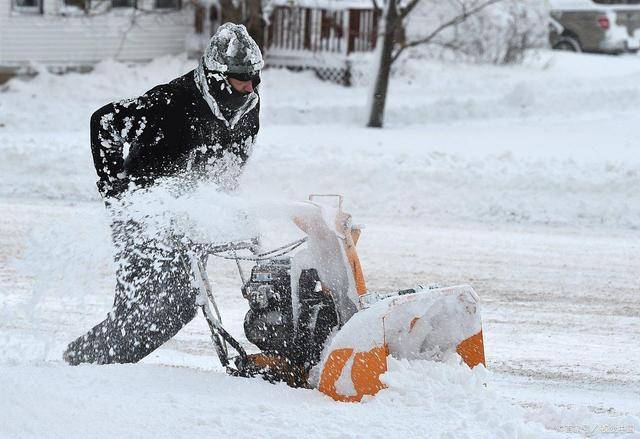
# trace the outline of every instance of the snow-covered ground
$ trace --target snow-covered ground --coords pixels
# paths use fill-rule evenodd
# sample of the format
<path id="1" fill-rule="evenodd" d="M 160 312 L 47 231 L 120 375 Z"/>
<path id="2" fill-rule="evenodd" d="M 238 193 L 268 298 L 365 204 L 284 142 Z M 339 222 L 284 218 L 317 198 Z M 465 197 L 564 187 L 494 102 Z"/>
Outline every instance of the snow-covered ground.
<path id="1" fill-rule="evenodd" d="M 308 193 L 343 193 L 356 222 L 368 225 L 358 247 L 370 290 L 396 289 L 426 282 L 471 283 L 481 297 L 488 369 L 467 370 L 452 363 L 392 361 L 384 380 L 390 387 L 363 404 L 338 404 L 317 392 L 225 376 L 217 362 L 202 319 L 196 319 L 175 338 L 138 365 L 68 367 L 59 359 L 66 343 L 103 318 L 112 300 L 111 248 L 107 218 L 96 193 L 88 141 L 88 118 L 92 111 L 109 101 L 139 94 L 194 67 L 191 61 L 167 57 L 140 68 L 104 62 L 92 74 L 41 75 L 30 81 L 13 80 L 0 91 L 0 437 L 275 437 L 523 437 L 640 435 L 640 163 L 637 129 L 640 118 L 640 58 L 578 55 L 541 52 L 518 67 L 406 63 L 392 84 L 385 130 L 363 129 L 367 90 L 319 82 L 312 74 L 269 70 L 264 73 L 261 135 L 236 199 L 202 198 L 198 217 L 224 218 L 224 206 L 237 204 L 270 218 L 284 202 L 305 199 Z M 245 309 L 233 263 L 217 262 L 209 267 L 229 330 L 240 336 Z M 271 236 L 278 227 L 261 225 Z"/>

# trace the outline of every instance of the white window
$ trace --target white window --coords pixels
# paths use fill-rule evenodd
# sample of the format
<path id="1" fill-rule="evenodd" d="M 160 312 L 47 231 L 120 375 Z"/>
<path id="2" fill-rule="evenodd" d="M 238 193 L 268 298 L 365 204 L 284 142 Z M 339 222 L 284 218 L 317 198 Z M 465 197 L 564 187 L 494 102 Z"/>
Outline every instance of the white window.
<path id="1" fill-rule="evenodd" d="M 181 9 L 182 4 L 182 0 L 155 0 L 155 8 L 158 9 Z"/>
<path id="2" fill-rule="evenodd" d="M 42 0 L 13 0 L 12 5 L 14 11 L 27 13 L 42 14 L 43 11 L 42 6 Z"/>
<path id="3" fill-rule="evenodd" d="M 137 6 L 137 1 L 135 0 L 112 0 L 112 8 L 136 8 Z"/>
<path id="4" fill-rule="evenodd" d="M 78 10 L 78 11 L 82 11 L 87 12 L 89 7 L 89 0 L 64 0 L 64 6 L 68 8 L 74 8 Z"/>

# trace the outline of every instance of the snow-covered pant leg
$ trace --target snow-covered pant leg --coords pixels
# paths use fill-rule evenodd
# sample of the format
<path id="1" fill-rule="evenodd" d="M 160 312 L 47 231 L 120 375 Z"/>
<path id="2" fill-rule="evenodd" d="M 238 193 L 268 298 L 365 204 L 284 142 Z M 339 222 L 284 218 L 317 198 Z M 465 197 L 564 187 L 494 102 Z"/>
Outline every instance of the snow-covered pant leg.
<path id="1" fill-rule="evenodd" d="M 181 328 L 194 318 L 196 311 L 196 293 L 191 284 L 187 255 L 164 242 L 142 239 L 137 224 L 129 222 L 125 226 L 121 224 L 114 224 L 114 240 L 116 245 L 117 275 L 116 292 L 113 309 L 104 320 L 87 333 L 70 344 L 64 356 L 65 360 L 71 364 L 92 363 L 104 364 L 137 362 L 174 336 Z"/>

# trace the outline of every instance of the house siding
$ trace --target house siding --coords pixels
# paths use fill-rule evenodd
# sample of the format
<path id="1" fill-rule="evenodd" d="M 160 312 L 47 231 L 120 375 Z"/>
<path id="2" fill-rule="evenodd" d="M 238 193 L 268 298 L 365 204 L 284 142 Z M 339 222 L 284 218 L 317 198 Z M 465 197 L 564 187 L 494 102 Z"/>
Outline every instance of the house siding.
<path id="1" fill-rule="evenodd" d="M 12 11 L 11 0 L 0 0 L 0 66 L 13 66 L 36 62 L 48 64 L 73 65 L 91 65 L 103 59 L 110 58 L 125 61 L 144 61 L 160 56 L 185 52 L 187 36 L 193 32 L 193 10 L 189 7 L 176 11 L 141 12 L 130 9 L 117 9 L 91 15 L 86 15 L 77 10 L 64 14 L 63 0 L 44 0 L 44 14 L 35 14 Z M 141 8 L 152 9 L 153 0 L 144 0 L 139 3 Z M 132 14 L 136 14 L 135 23 L 132 25 Z"/>

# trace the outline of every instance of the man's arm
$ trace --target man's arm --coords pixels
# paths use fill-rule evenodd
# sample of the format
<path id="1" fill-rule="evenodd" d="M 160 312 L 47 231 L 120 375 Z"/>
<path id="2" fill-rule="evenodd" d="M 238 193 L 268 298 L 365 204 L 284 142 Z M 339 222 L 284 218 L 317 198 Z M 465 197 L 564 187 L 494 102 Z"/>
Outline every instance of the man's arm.
<path id="1" fill-rule="evenodd" d="M 141 149 L 152 147 L 165 137 L 160 126 L 166 114 L 170 109 L 171 96 L 157 87 L 136 99 L 125 100 L 106 105 L 95 112 L 91 118 L 91 145 L 94 164 L 98 177 L 97 187 L 103 198 L 118 198 L 129 188 L 130 182 L 137 183 L 127 172 L 133 166 L 140 166 L 140 155 Z"/>
<path id="2" fill-rule="evenodd" d="M 119 122 L 122 117 L 114 104 L 108 104 L 93 113 L 90 123 L 91 133 L 91 147 L 94 164 L 98 177 L 97 187 L 103 199 L 118 197 L 127 189 L 129 182 L 124 167 L 124 150 L 126 141 L 118 130 L 118 126 L 123 124 Z"/>

